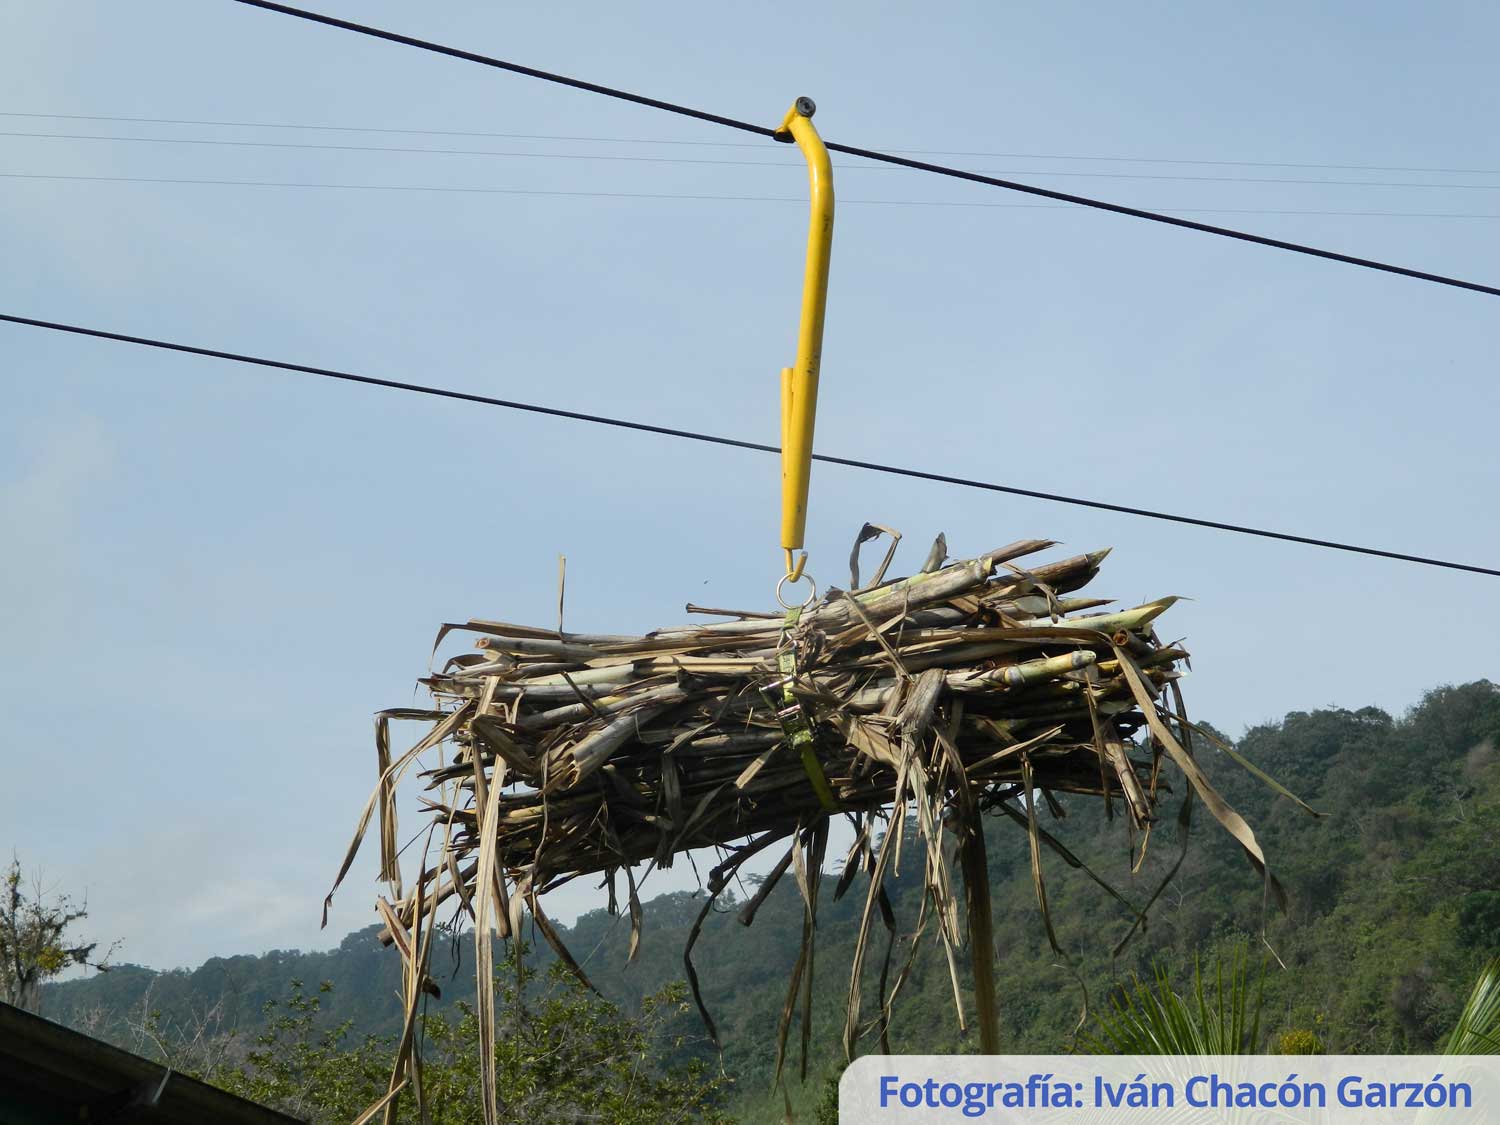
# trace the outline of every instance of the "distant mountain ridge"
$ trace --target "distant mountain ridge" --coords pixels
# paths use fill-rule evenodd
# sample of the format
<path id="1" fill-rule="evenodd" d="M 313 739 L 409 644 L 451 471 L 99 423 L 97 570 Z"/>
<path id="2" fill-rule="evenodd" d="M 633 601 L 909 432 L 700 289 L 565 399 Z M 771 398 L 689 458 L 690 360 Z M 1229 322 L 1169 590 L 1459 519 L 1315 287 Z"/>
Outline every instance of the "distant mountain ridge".
<path id="1" fill-rule="evenodd" d="M 1123 977 L 1159 959 L 1181 973 L 1240 935 L 1266 936 L 1288 967 L 1266 976 L 1266 1031 L 1312 1028 L 1331 1051 L 1407 1053 L 1430 1049 L 1450 1022 L 1478 965 L 1500 945 L 1500 688 L 1481 682 L 1435 690 L 1400 720 L 1374 708 L 1297 712 L 1246 733 L 1236 749 L 1326 815 L 1315 820 L 1209 747 L 1197 750 L 1215 784 L 1254 828 L 1291 901 L 1286 918 L 1266 915 L 1262 885 L 1235 845 L 1200 812 L 1183 869 L 1153 909 L 1149 926 L 1112 965 L 1109 950 L 1129 926 L 1129 915 L 1081 873 L 1045 856 L 1048 897 L 1058 937 L 1097 1006 Z M 132 966 L 46 988 L 43 1014 L 120 1042 L 149 1009 L 183 1022 L 218 1004 L 222 1023 L 253 1035 L 265 1004 L 285 997 L 290 980 L 334 983 L 325 1005 L 329 1020 L 353 1020 L 357 1032 L 389 1033 L 398 1025 L 399 958 L 378 944 L 373 926 L 347 936 L 334 950 L 213 958 L 195 969 L 161 973 Z M 694 958 L 724 1045 L 724 1060 L 752 1114 L 766 1110 L 776 1028 L 800 931 L 801 906 L 794 886 L 778 886 L 748 929 L 727 908 L 711 914 Z M 1065 1050 L 1084 999 L 1073 973 L 1054 964 L 1038 917 L 1025 836 L 999 817 L 989 843 L 1005 1046 L 1012 1051 Z M 626 1006 L 683 974 L 681 944 L 703 900 L 684 891 L 645 902 L 645 940 L 635 964 L 624 964 L 629 925 L 598 909 L 559 929 L 602 992 Z M 812 1058 L 806 1088 L 792 1080 L 794 1105 L 816 1099 L 822 1076 L 836 1070 L 853 935 L 861 894 L 821 905 Z M 1064 821 L 1047 827 L 1127 897 L 1142 903 L 1178 852 L 1177 828 L 1168 817 L 1155 827 L 1145 867 L 1131 879 L 1119 824 L 1107 825 L 1098 806 L 1074 800 Z M 936 947 L 923 947 L 895 1009 L 892 1045 L 925 1051 L 975 1049 L 955 1029 L 951 984 Z M 447 1004 L 473 994 L 472 951 L 462 943 L 434 957 Z M 915 917 L 918 889 L 902 883 L 893 894 L 899 918 Z M 683 1030 L 696 1033 L 696 1019 L 684 1016 Z"/>

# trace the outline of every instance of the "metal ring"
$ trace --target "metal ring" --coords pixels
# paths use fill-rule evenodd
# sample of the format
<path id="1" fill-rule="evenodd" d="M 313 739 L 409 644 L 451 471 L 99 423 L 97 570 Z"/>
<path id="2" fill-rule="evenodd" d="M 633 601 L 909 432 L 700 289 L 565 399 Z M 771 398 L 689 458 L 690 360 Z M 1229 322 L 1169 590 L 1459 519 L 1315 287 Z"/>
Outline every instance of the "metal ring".
<path id="1" fill-rule="evenodd" d="M 811 576 L 804 573 L 801 577 L 807 581 L 811 588 L 807 599 L 798 605 L 786 602 L 782 596 L 782 591 L 787 582 L 794 577 L 790 574 L 784 575 L 779 581 L 776 588 L 776 599 L 784 609 L 805 608 L 813 603 L 817 597 L 817 588 L 816 583 Z"/>

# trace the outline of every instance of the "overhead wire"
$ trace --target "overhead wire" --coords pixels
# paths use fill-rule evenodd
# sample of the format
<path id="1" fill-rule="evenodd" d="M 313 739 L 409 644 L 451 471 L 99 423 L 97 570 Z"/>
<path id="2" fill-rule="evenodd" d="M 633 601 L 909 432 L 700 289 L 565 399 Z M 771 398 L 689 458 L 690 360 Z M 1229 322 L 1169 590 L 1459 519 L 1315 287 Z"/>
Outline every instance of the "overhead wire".
<path id="1" fill-rule="evenodd" d="M 1049 189 L 897 155 L 825 140 L 827 150 L 961 180 L 977 183 L 1157 223 L 1446 286 L 1500 297 L 1499 287 L 1197 221 L 1176 216 Z M 775 129 L 742 120 L 525 65 L 268 0 L 232 0 L 238 3 L 374 38 L 526 76 L 771 139 L 778 139 Z"/>
<path id="2" fill-rule="evenodd" d="M 8 314 L 0 314 L 2 322 L 362 384 L 761 452 L 779 453 L 777 446 L 709 434 L 330 369 Z M 870 471 L 966 487 L 1333 550 L 1499 577 L 1500 569 L 1119 504 L 827 454 L 814 454 L 814 460 Z M 1000 179 L 883 152 L 830 142 L 828 149 L 858 157 L 1213 234 L 1474 291 L 1500 296 L 1499 288 L 1187 220 L 1163 214 Z M 776 134 L 767 127 L 360 24 L 266 0 L 234 0 L 240 3 L 649 107 L 769 138 Z"/>
<path id="3" fill-rule="evenodd" d="M 349 383 L 365 385 L 758 452 L 780 453 L 778 446 L 700 432 L 374 376 L 64 323 L 0 313 L 0 322 L 314 376 Z M 1022 497 L 1219 531 L 1500 578 L 1500 569 L 1173 513 L 852 458 L 814 453 L 814 461 L 885 474 Z"/>
<path id="4" fill-rule="evenodd" d="M 457 185 L 409 185 L 251 180 L 175 177 L 153 177 L 43 173 L 0 172 L 0 179 L 52 181 L 335 190 L 387 192 L 445 193 L 518 196 L 737 202 L 806 203 L 805 197 L 748 195 L 501 188 Z M 1174 207 L 1166 209 L 1180 213 L 1292 216 L 1489 220 L 1500 219 L 1500 213 L 1482 213 L 1379 211 L 1304 209 L 1226 208 Z M 1065 204 L 1041 203 L 1003 203 L 976 201 L 841 198 L 838 205 L 955 208 L 1075 210 Z"/>
<path id="5" fill-rule="evenodd" d="M 253 121 L 43 113 L 0 111 L 0 117 L 186 126 L 396 134 L 547 141 L 742 148 L 763 148 L 750 142 L 719 142 L 698 140 L 558 134 L 539 134 L 465 130 Z M 1263 161 L 1019 152 L 922 149 L 883 146 L 885 151 L 908 155 L 964 156 L 997 159 L 1031 159 L 1196 166 L 1217 166 L 1446 174 L 1500 175 L 1500 169 Z"/>
<path id="6" fill-rule="evenodd" d="M 0 137 L 222 147 L 261 148 L 287 150 L 494 157 L 520 159 L 623 162 L 805 169 L 803 162 L 747 160 L 626 154 L 572 153 L 368 145 L 323 144 L 192 137 L 157 137 L 0 131 Z M 1308 179 L 1285 177 L 1251 177 L 1056 170 L 1013 170 L 977 169 L 983 175 L 1026 175 L 1030 176 L 1243 184 L 1440 189 L 1500 191 L 1500 183 L 1423 183 L 1400 181 Z M 840 171 L 882 171 L 901 170 L 890 164 L 844 166 Z"/>

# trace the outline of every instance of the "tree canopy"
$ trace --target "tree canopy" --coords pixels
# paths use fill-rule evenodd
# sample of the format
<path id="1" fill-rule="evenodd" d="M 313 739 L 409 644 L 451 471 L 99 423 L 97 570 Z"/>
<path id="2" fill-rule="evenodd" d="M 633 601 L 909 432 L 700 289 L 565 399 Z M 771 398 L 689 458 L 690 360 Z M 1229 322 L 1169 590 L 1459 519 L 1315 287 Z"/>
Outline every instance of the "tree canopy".
<path id="1" fill-rule="evenodd" d="M 28 880 L 17 857 L 13 857 L 5 875 L 4 893 L 0 901 L 0 1000 L 33 1013 L 40 1010 L 43 985 L 73 966 L 90 966 L 102 970 L 107 968 L 107 956 L 95 958 L 98 942 L 75 942 L 74 925 L 87 917 L 87 907 L 68 896 L 50 893 L 42 886 L 39 877 Z"/>

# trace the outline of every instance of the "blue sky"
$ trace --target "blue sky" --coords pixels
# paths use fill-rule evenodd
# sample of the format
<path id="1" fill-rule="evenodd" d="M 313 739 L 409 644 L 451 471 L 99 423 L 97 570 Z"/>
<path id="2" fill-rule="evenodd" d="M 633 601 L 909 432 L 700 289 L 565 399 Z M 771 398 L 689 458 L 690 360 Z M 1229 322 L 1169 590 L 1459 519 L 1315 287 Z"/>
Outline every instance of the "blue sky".
<path id="1" fill-rule="evenodd" d="M 318 905 L 374 774 L 370 714 L 410 702 L 438 622 L 475 616 L 551 622 L 558 552 L 569 556 L 568 624 L 593 631 L 642 630 L 681 619 L 684 601 L 762 607 L 778 575 L 776 459 L 0 326 L 0 747 L 0 843 L 89 901 L 96 934 L 122 938 L 125 959 L 169 967 L 219 953 L 322 944 L 371 919 L 373 865 L 362 859 L 321 936 Z M 0 310 L 774 442 L 778 369 L 791 361 L 806 216 L 804 203 L 142 184 L 14 176 L 177 178 L 803 198 L 806 178 L 791 149 L 649 111 L 223 3 L 0 2 L 0 111 L 611 138 L 566 141 L 187 126 L 0 116 L 0 131 L 763 161 L 768 167 L 0 137 Z M 824 451 L 1495 565 L 1496 311 L 1494 299 L 1266 250 L 842 160 L 818 440 Z M 795 36 L 782 9 L 686 5 L 417 5 L 323 0 L 321 10 L 773 125 L 798 94 L 814 96 L 825 137 L 875 147 L 1040 155 L 950 158 L 1039 183 L 1492 283 L 1500 281 L 1500 219 L 1210 213 L 1313 211 L 1500 214 L 1500 98 L 1491 73 L 1500 12 L 1486 4 L 821 5 Z M 814 473 L 809 545 L 818 578 L 840 584 L 851 535 L 867 519 L 903 529 L 909 568 L 940 530 L 959 556 L 1027 535 L 1116 549 L 1096 587 L 1123 600 L 1184 594 L 1165 622 L 1195 653 L 1189 705 L 1230 731 L 1317 705 L 1408 707 L 1429 686 L 1493 675 L 1496 581 L 822 467 Z M 1080 156 L 1479 170 L 1464 175 L 1065 159 Z M 595 903 L 582 889 L 554 904 L 564 918 Z M 982 204 L 986 207 L 879 205 L 863 199 Z"/>

